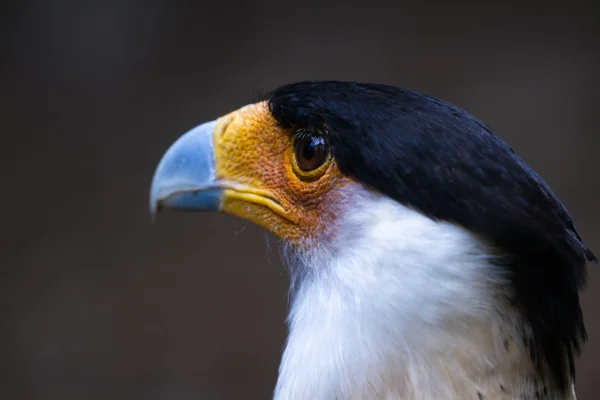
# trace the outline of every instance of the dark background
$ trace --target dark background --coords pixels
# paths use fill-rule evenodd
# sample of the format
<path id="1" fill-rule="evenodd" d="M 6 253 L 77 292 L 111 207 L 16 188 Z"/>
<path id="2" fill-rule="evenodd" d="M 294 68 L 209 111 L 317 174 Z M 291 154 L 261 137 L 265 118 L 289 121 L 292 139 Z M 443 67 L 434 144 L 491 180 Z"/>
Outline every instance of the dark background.
<path id="1" fill-rule="evenodd" d="M 264 231 L 227 215 L 197 214 L 163 214 L 153 226 L 148 215 L 149 184 L 156 164 L 169 144 L 187 129 L 258 99 L 260 94 L 281 84 L 303 79 L 344 79 L 395 84 L 431 94 L 461 106 L 488 123 L 547 180 L 572 213 L 587 244 L 600 254 L 600 189 L 600 13 L 597 5 L 574 2 L 530 7 L 523 2 L 463 6 L 454 2 L 397 2 L 392 6 L 370 1 L 361 6 L 343 2 L 218 2 L 29 0 L 3 6 L 0 24 L 2 45 L 0 86 L 2 263 L 0 285 L 0 399 L 268 399 L 272 394 L 285 333 L 287 275 L 279 263 L 276 245 L 267 248 Z M 597 369 L 600 354 L 599 269 L 590 267 L 589 285 L 582 298 L 590 339 L 578 364 L 578 399 L 597 399 L 600 388 Z"/>

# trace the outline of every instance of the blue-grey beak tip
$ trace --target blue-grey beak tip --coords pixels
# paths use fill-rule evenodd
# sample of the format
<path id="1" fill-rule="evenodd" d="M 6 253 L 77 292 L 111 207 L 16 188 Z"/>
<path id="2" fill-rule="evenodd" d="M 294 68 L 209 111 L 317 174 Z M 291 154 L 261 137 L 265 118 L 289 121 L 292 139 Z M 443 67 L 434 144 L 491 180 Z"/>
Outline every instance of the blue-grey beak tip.
<path id="1" fill-rule="evenodd" d="M 211 121 L 194 128 L 183 135 L 167 150 L 157 167 L 152 181 L 150 193 L 150 213 L 153 217 L 160 209 L 186 210 L 194 210 L 198 211 L 209 210 L 220 210 L 222 190 L 216 181 L 213 133 L 217 121 Z"/>

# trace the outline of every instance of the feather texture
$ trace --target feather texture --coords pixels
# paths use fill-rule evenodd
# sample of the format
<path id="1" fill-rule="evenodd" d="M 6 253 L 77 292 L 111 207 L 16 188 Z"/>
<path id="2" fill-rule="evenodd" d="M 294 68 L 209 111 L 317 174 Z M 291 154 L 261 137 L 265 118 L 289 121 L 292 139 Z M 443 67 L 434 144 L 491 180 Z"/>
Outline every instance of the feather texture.
<path id="1" fill-rule="evenodd" d="M 527 323 L 511 303 L 513 289 L 505 270 L 495 262 L 499 254 L 475 234 L 453 223 L 434 220 L 387 197 L 354 185 L 345 188 L 346 200 L 339 207 L 333 239 L 323 243 L 313 243 L 308 251 L 287 248 L 284 254 L 294 285 L 289 322 L 290 331 L 282 361 L 275 396 L 276 400 L 312 399 L 316 400 L 337 399 L 540 399 L 559 400 L 572 399 L 572 390 L 565 392 L 554 381 L 539 373 L 524 346 L 532 333 Z"/>
<path id="2" fill-rule="evenodd" d="M 585 283 L 585 262 L 598 260 L 584 244 L 568 212 L 545 182 L 486 125 L 465 111 L 444 101 L 409 90 L 384 85 L 347 82 L 317 82 L 296 83 L 278 88 L 267 96 L 271 112 L 282 125 L 297 128 L 315 127 L 324 131 L 331 144 L 335 160 L 342 173 L 407 207 L 416 210 L 435 221 L 454 223 L 479 236 L 503 255 L 495 261 L 514 290 L 513 305 L 526 320 L 531 332 L 525 346 L 539 373 L 551 374 L 558 385 L 567 390 L 575 373 L 573 360 L 586 336 L 578 292 Z M 436 252 L 436 240 L 432 239 L 430 250 Z"/>

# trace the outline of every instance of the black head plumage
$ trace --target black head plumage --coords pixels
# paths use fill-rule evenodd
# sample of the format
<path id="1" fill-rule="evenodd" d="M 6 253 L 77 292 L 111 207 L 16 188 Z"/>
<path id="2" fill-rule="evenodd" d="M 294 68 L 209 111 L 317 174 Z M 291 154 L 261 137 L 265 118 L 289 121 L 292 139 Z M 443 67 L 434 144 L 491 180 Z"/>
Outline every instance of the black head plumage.
<path id="1" fill-rule="evenodd" d="M 384 85 L 329 81 L 309 81 L 283 86 L 268 94 L 267 98 L 272 115 L 283 125 L 301 128 L 312 127 L 324 128 L 341 172 L 382 193 L 435 219 L 455 222 L 482 236 L 508 256 L 503 259 L 503 267 L 508 270 L 516 293 L 515 301 L 524 314 L 533 332 L 533 342 L 530 346 L 532 356 L 540 368 L 545 364 L 549 367 L 556 383 L 565 388 L 568 382 L 566 364 L 574 377 L 573 357 L 586 337 L 582 313 L 579 302 L 579 290 L 585 284 L 585 259 L 597 262 L 596 257 L 585 246 L 568 212 L 544 181 L 487 126 L 464 110 L 438 99 L 409 90 Z"/>

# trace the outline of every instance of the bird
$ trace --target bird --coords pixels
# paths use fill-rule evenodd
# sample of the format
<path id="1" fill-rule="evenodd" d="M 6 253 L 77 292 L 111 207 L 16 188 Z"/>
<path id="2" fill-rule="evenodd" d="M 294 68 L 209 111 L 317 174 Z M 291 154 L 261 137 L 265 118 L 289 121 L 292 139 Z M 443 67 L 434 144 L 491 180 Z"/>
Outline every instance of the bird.
<path id="1" fill-rule="evenodd" d="M 305 80 L 278 86 L 256 101 L 189 130 L 167 148 L 155 169 L 150 188 L 150 214 L 165 210 L 224 212 L 252 222 L 282 239 L 281 257 L 290 275 L 288 332 L 273 393 L 274 400 L 383 399 L 543 399 L 576 399 L 574 362 L 587 338 L 579 296 L 586 284 L 587 262 L 598 263 L 597 257 L 585 245 L 567 209 L 541 177 L 487 125 L 463 109 L 438 98 L 398 86 L 367 82 Z"/>

